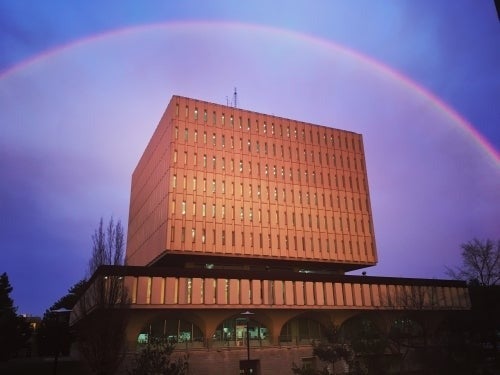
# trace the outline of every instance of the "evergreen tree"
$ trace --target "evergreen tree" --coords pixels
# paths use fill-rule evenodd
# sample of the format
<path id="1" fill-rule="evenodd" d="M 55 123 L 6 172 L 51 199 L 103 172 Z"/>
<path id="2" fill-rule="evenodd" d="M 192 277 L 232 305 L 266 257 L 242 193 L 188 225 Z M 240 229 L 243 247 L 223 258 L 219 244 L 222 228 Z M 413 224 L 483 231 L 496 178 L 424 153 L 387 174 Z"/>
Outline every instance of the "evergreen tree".
<path id="1" fill-rule="evenodd" d="M 9 281 L 7 273 L 4 272 L 0 277 L 0 361 L 4 361 L 14 356 L 30 337 L 29 325 L 23 317 L 17 316 L 13 301 L 10 295 L 13 289 Z"/>

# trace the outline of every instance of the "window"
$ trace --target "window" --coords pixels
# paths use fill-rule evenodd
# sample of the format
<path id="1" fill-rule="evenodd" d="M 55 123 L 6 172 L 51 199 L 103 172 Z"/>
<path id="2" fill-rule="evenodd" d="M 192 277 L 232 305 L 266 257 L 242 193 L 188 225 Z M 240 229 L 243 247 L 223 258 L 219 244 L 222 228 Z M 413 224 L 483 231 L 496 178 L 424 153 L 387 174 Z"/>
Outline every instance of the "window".
<path id="1" fill-rule="evenodd" d="M 181 204 L 181 211 L 182 215 L 185 215 L 186 213 L 186 203 L 184 200 Z"/>
<path id="2" fill-rule="evenodd" d="M 195 107 L 194 112 L 194 119 L 197 120 L 198 118 L 198 108 Z"/>

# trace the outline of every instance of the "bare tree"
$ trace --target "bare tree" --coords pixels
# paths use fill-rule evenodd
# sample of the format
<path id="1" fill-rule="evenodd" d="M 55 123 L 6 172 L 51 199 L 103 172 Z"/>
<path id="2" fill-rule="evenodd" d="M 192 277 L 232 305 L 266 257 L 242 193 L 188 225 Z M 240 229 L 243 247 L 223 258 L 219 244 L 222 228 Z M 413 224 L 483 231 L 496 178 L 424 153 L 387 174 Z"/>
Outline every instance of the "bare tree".
<path id="1" fill-rule="evenodd" d="M 120 221 L 115 224 L 112 217 L 105 228 L 102 217 L 92 237 L 93 248 L 88 270 L 90 276 L 86 290 L 73 311 L 76 322 L 77 343 L 80 351 L 92 372 L 96 374 L 113 374 L 118 370 L 124 358 L 126 351 L 126 341 L 125 334 L 127 322 L 127 311 L 126 306 L 128 302 L 127 291 L 123 284 L 123 278 L 120 274 L 120 268 L 112 267 L 122 265 L 124 252 L 124 231 Z"/>
<path id="2" fill-rule="evenodd" d="M 89 278 L 101 265 L 122 265 L 124 257 L 124 231 L 120 220 L 115 224 L 112 216 L 106 228 L 104 228 L 103 218 L 101 218 L 98 227 L 92 236 L 93 245 L 91 258 L 89 261 Z"/>
<path id="3" fill-rule="evenodd" d="M 495 242 L 489 239 L 485 241 L 474 239 L 473 240 L 461 245 L 462 251 L 462 266 L 452 269 L 447 267 L 447 275 L 455 279 L 464 280 L 468 282 L 477 282 L 483 286 L 499 285 L 500 281 L 500 239 Z"/>

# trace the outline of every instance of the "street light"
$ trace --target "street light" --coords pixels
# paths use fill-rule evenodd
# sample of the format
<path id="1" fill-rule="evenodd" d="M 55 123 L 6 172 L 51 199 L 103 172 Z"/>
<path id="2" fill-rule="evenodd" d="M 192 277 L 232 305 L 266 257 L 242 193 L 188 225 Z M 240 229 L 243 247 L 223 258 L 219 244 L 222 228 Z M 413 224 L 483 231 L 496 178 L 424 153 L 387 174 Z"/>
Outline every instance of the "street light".
<path id="1" fill-rule="evenodd" d="M 249 329 L 249 325 L 250 317 L 255 314 L 249 311 L 246 311 L 240 314 L 246 317 L 246 331 L 247 351 L 247 370 L 250 365 L 250 342 Z"/>

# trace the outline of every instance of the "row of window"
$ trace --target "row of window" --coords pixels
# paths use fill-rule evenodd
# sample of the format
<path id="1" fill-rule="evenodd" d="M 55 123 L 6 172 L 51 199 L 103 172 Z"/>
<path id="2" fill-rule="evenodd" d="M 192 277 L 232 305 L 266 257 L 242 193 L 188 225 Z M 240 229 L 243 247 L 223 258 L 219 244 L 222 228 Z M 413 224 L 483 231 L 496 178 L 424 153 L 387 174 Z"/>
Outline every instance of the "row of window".
<path id="1" fill-rule="evenodd" d="M 249 232 L 241 231 L 238 235 L 240 239 L 238 244 L 236 240 L 237 233 L 233 230 L 226 233 L 226 230 L 217 231 L 212 229 L 211 237 L 212 241 L 211 245 L 219 245 L 224 246 L 228 245 L 263 249 L 266 243 L 268 249 L 301 251 L 324 252 L 330 253 L 330 252 L 347 254 L 351 259 L 354 254 L 368 256 L 368 246 L 366 241 L 356 241 L 340 239 L 306 237 L 304 236 L 294 236 L 275 234 L 274 243 L 271 234 L 264 235 L 263 233 Z M 176 235 L 180 235 L 180 243 L 186 243 L 189 241 L 194 244 L 198 243 L 207 244 L 207 229 L 203 228 L 198 235 L 196 228 L 191 228 L 189 235 L 184 227 L 179 228 L 181 233 L 178 233 L 175 226 L 171 226 L 170 235 L 171 242 L 176 242 Z M 226 237 L 230 234 L 230 240 Z M 370 249 L 374 246 L 370 244 Z"/>
<path id="2" fill-rule="evenodd" d="M 242 116 L 235 117 L 232 113 L 227 119 L 225 112 L 218 116 L 216 111 L 212 111 L 210 121 L 208 112 L 205 108 L 201 117 L 203 124 L 207 125 L 209 122 L 213 125 L 228 126 L 233 129 L 245 130 L 249 132 L 252 131 L 258 134 L 283 137 L 299 140 L 313 144 L 323 145 L 330 145 L 333 147 L 342 147 L 356 149 L 356 143 L 353 137 L 349 146 L 347 135 L 343 137 L 343 145 L 341 136 L 338 133 L 336 141 L 332 129 L 316 125 L 300 123 L 296 121 L 283 119 L 284 121 L 299 124 L 299 128 L 295 124 L 292 128 L 289 123 L 284 127 L 282 123 L 276 124 L 272 121 L 268 124 L 265 120 L 261 122 L 257 118 L 253 121 L 249 116 L 244 120 Z M 198 107 L 194 107 L 192 119 L 189 115 L 189 106 L 185 105 L 184 120 L 198 122 L 200 119 Z M 176 118 L 180 117 L 180 112 L 179 104 L 176 104 Z M 314 133 L 311 128 L 307 133 L 304 126 L 318 128 Z M 358 139 L 358 147 L 361 151 L 361 141 Z M 321 127 L 322 132 L 318 131 Z"/>
<path id="3" fill-rule="evenodd" d="M 287 158 L 287 160 L 299 162 L 312 163 L 318 162 L 321 166 L 325 162 L 327 166 L 346 168 L 351 169 L 351 162 L 349 156 L 345 161 L 342 155 L 329 154 L 318 151 L 315 154 L 314 150 L 310 149 L 296 147 L 292 152 L 292 146 L 286 146 L 282 144 L 277 146 L 275 143 L 261 142 L 257 140 L 253 142 L 249 137 L 245 142 L 241 136 L 237 142 L 236 149 L 242 151 L 275 157 Z M 211 144 L 214 148 L 218 146 L 216 133 L 212 133 L 211 138 Z M 223 150 L 226 146 L 226 134 L 220 135 L 220 145 Z M 235 140 L 234 136 L 229 136 L 229 145 L 230 149 L 235 149 Z M 183 140 L 187 143 L 189 142 L 189 129 L 185 127 Z M 203 131 L 203 144 L 206 145 L 208 140 L 207 131 Z M 174 136 L 176 140 L 180 137 L 178 127 L 174 128 Z M 198 132 L 195 128 L 194 133 L 194 143 L 198 143 Z M 358 167 L 358 159 L 353 158 L 353 165 L 356 170 Z M 359 168 L 363 170 L 363 163 L 362 158 L 359 158 Z"/>
<path id="4" fill-rule="evenodd" d="M 301 212 L 300 213 L 276 210 L 272 212 L 268 209 L 264 211 L 260 208 L 254 210 L 254 207 L 247 207 L 247 216 L 245 213 L 245 208 L 241 206 L 238 213 L 240 221 L 245 221 L 246 215 L 249 222 L 261 223 L 265 225 L 290 225 L 296 228 L 313 228 L 313 224 L 316 229 L 322 229 L 321 227 L 327 231 L 331 229 L 334 234 L 337 230 L 341 233 L 346 230 L 349 234 L 352 231 L 357 234 L 358 232 L 365 233 L 365 224 L 363 219 L 351 218 L 339 216 L 330 218 L 327 216 L 314 215 Z M 209 206 L 205 203 L 201 203 L 201 218 L 209 217 L 216 218 L 218 213 L 215 202 Z M 186 201 L 182 201 L 180 205 L 180 214 L 186 217 L 188 208 Z M 229 210 L 228 219 L 232 220 L 236 220 L 236 210 L 234 204 Z M 226 220 L 226 205 L 222 204 L 220 207 L 220 214 L 218 218 Z M 176 200 L 171 201 L 171 214 L 175 216 L 177 208 Z M 197 218 L 197 204 L 193 201 L 191 209 L 192 216 Z M 371 234 L 371 228 L 367 229 Z M 273 217 L 273 223 L 270 222 Z"/>
<path id="5" fill-rule="evenodd" d="M 204 192 L 233 196 L 239 195 L 241 197 L 247 196 L 250 199 L 256 198 L 271 201 L 274 199 L 276 201 L 287 202 L 287 189 L 275 187 L 271 188 L 267 185 L 253 184 L 236 183 L 230 179 L 229 181 L 212 178 L 210 182 L 206 177 L 200 179 L 201 187 L 198 186 L 198 179 L 196 176 L 189 180 L 192 190 L 196 192 L 200 187 L 200 192 Z M 317 206 L 320 198 L 321 204 L 326 208 L 326 195 L 323 193 L 319 194 L 315 192 L 312 194 L 308 191 L 297 190 L 297 202 L 302 205 L 303 203 L 309 205 L 313 203 Z M 347 197 L 344 197 L 344 208 L 347 210 L 351 209 L 356 212 L 355 198 L 351 198 L 351 204 L 349 208 L 347 201 Z M 177 175 L 175 173 L 172 177 L 172 189 L 176 189 L 180 188 Z M 188 178 L 186 174 L 182 178 L 182 190 L 188 190 Z M 295 190 L 290 188 L 291 203 L 296 204 Z M 341 186 L 344 191 L 346 188 L 346 179 L 343 174 L 341 177 Z M 348 176 L 349 189 L 352 191 L 354 186 L 352 176 Z M 333 193 L 329 193 L 329 200 L 330 207 L 334 207 Z M 359 177 L 355 177 L 356 192 L 360 191 Z M 358 198 L 358 207 L 361 212 L 363 210 L 361 198 Z M 340 189 L 338 176 L 335 174 L 335 186 Z M 337 194 L 337 208 L 341 208 L 340 198 Z M 365 207 L 367 212 L 369 206 L 366 198 Z M 314 177 L 313 182 L 317 181 Z M 235 189 L 238 188 L 238 193 Z"/>

